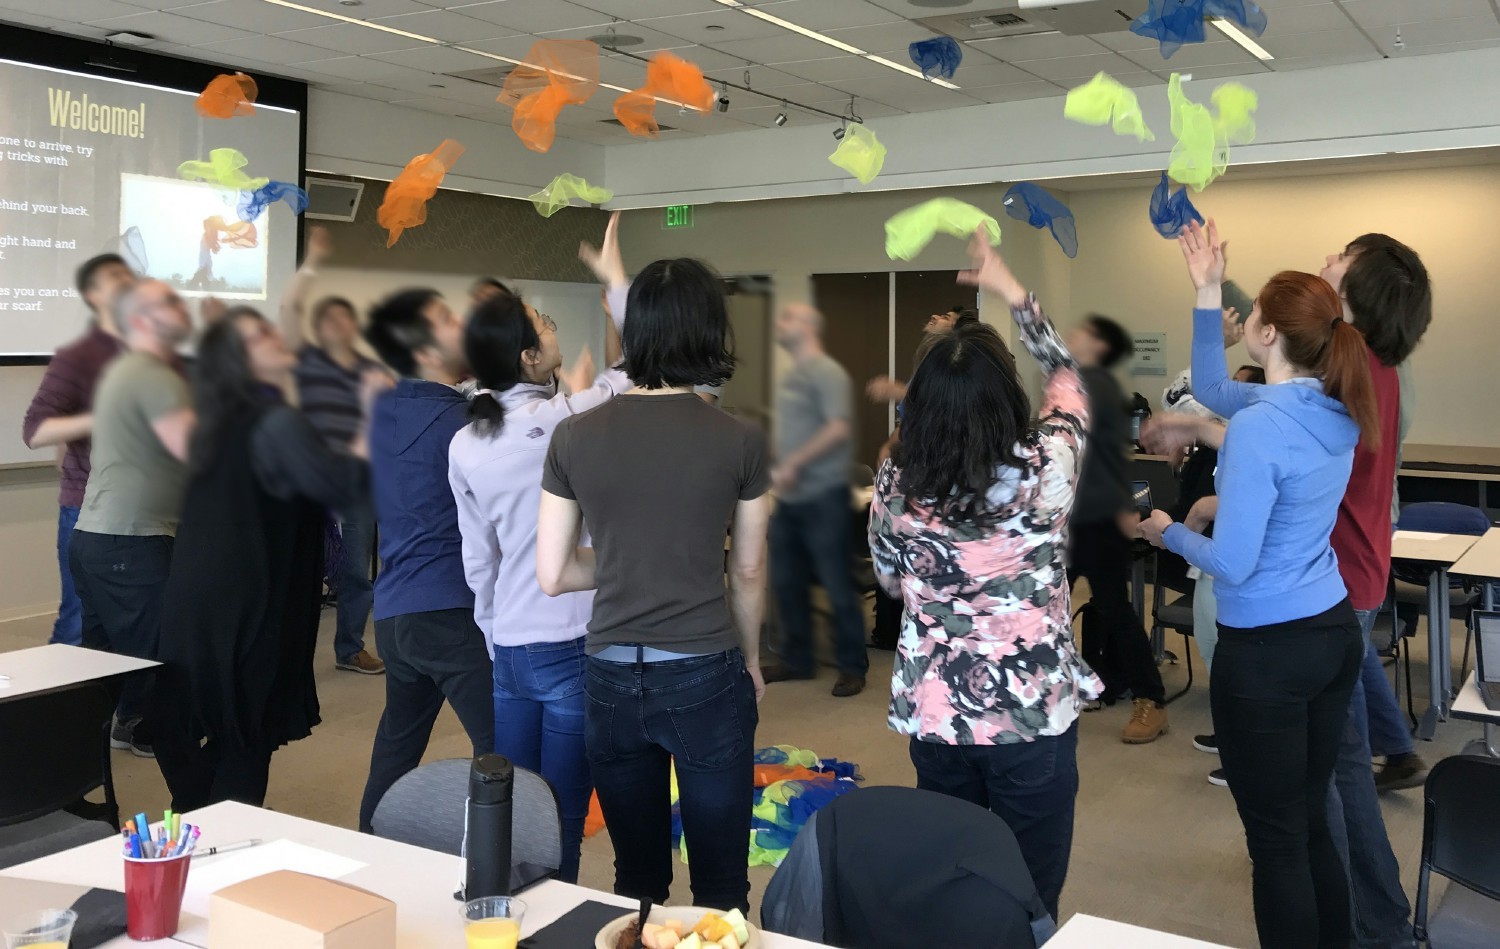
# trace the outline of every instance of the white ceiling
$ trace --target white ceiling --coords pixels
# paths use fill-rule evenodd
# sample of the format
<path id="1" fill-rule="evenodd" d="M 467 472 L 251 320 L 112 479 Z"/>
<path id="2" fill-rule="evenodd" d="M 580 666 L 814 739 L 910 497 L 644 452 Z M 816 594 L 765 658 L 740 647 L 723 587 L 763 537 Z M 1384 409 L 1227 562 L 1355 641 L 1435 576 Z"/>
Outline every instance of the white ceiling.
<path id="1" fill-rule="evenodd" d="M 1275 58 L 1264 63 L 1210 28 L 1210 42 L 1184 47 L 1164 61 L 1156 43 L 1125 31 L 1088 36 L 1040 35 L 967 40 L 953 91 L 824 44 L 710 0 L 368 0 L 295 0 L 302 6 L 377 23 L 440 40 L 433 44 L 257 0 L 0 0 L 0 20 L 95 39 L 126 30 L 156 36 L 148 50 L 307 81 L 319 88 L 508 126 L 512 112 L 495 103 L 496 88 L 447 74 L 509 65 L 455 45 L 521 60 L 536 38 L 587 39 L 610 28 L 643 41 L 628 48 L 641 56 L 665 48 L 700 65 L 710 78 L 748 84 L 775 97 L 767 99 L 731 90 L 730 112 L 680 115 L 661 108 L 659 118 L 685 136 L 772 126 L 782 98 L 840 113 L 853 94 L 865 119 L 1057 95 L 1102 70 L 1133 86 L 1162 85 L 1174 69 L 1210 80 L 1500 45 L 1500 0 L 1260 0 L 1271 24 L 1259 41 Z M 958 13 L 1015 12 L 1016 0 L 743 0 L 758 9 L 905 65 L 908 43 L 935 35 L 915 19 Z M 559 136 L 602 145 L 637 141 L 607 120 L 617 93 L 602 87 L 586 105 L 565 109 L 559 121 Z M 601 80 L 628 88 L 642 83 L 644 64 L 605 52 Z M 789 125 L 828 123 L 829 118 L 792 109 Z M 1144 0 L 1121 0 L 1124 9 L 1144 8 Z"/>

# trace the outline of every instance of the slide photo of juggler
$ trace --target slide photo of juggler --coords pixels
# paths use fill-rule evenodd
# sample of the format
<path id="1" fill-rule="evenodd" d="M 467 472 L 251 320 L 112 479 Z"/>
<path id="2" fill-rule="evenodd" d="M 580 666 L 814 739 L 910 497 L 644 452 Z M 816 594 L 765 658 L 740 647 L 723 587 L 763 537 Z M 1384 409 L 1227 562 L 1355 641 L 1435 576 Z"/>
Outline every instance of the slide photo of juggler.
<path id="1" fill-rule="evenodd" d="M 244 221 L 239 218 L 240 191 L 218 185 L 129 173 L 121 175 L 121 233 L 137 231 L 145 265 L 142 275 L 166 281 L 184 295 L 261 301 L 267 297 L 267 254 L 264 210 L 254 220 Z"/>

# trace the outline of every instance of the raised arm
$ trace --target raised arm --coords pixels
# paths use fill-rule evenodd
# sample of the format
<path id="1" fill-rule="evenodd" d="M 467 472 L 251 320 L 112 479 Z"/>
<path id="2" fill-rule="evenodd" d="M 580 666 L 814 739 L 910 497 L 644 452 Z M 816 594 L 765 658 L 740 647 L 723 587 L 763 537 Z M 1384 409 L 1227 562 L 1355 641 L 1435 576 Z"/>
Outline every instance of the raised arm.
<path id="1" fill-rule="evenodd" d="M 581 242 L 579 250 L 580 260 L 592 271 L 606 291 L 606 308 L 617 330 L 622 332 L 626 313 L 626 299 L 630 285 L 624 267 L 618 239 L 619 211 L 611 213 L 601 246 L 597 248 L 587 242 Z"/>
<path id="2" fill-rule="evenodd" d="M 1227 242 L 1221 241 L 1214 221 L 1210 220 L 1206 230 L 1192 221 L 1178 239 L 1196 295 L 1191 364 L 1193 395 L 1204 406 L 1226 419 L 1249 404 L 1253 385 L 1231 381 L 1224 350 L 1226 341 L 1223 284 L 1227 258 Z"/>
<path id="3" fill-rule="evenodd" d="M 326 228 L 315 224 L 308 229 L 305 255 L 302 264 L 290 279 L 283 294 L 279 313 L 282 332 L 295 350 L 305 342 L 303 323 L 307 295 L 312 279 L 317 275 L 317 268 L 326 259 L 332 248 L 332 241 Z"/>

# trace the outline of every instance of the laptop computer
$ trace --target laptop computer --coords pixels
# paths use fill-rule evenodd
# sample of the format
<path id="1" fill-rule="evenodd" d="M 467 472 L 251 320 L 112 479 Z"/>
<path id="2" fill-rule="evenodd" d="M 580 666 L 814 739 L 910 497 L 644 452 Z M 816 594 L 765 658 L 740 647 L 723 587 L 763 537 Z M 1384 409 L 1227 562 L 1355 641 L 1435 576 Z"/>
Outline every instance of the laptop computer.
<path id="1" fill-rule="evenodd" d="M 1474 613 L 1476 632 L 1475 640 L 1476 654 L 1476 677 L 1479 692 L 1488 709 L 1500 712 L 1500 611 L 1480 611 Z"/>

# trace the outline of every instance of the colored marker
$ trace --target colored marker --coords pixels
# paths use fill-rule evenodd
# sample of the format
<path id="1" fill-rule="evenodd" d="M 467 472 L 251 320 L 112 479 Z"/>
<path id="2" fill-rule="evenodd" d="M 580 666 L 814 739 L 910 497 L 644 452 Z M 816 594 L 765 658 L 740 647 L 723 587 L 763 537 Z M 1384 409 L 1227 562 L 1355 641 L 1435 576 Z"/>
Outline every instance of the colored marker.
<path id="1" fill-rule="evenodd" d="M 139 834 L 135 833 L 131 833 L 129 839 L 129 846 L 130 856 L 134 858 L 140 858 L 143 856 L 142 849 L 142 843 Z"/>
<path id="2" fill-rule="evenodd" d="M 150 825 L 144 812 L 136 814 L 134 823 L 136 832 L 144 838 L 149 838 L 150 834 Z"/>

